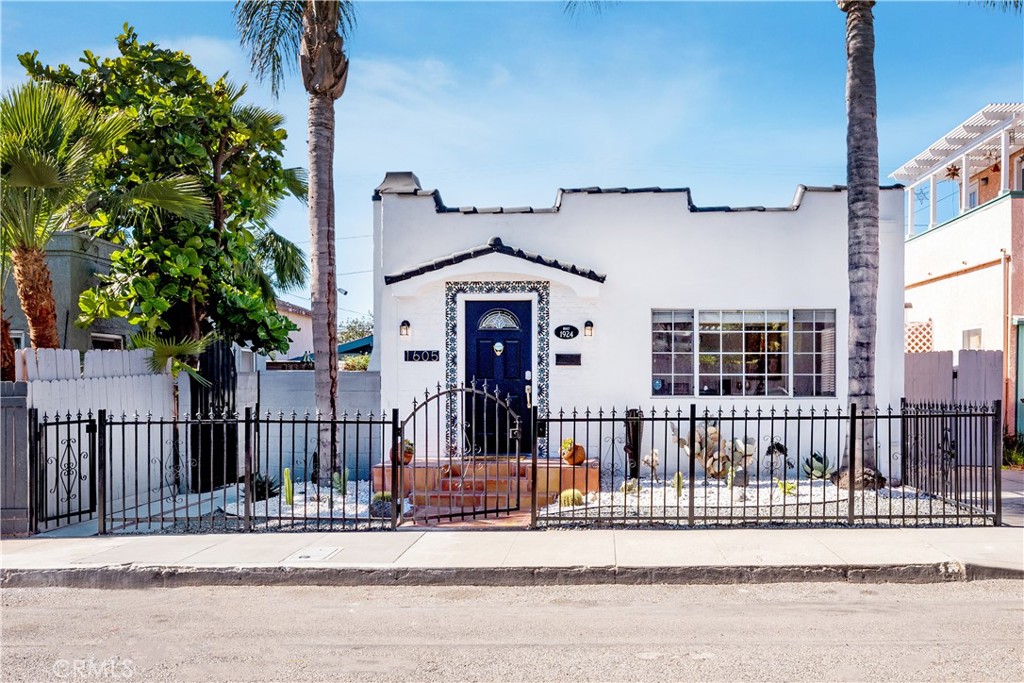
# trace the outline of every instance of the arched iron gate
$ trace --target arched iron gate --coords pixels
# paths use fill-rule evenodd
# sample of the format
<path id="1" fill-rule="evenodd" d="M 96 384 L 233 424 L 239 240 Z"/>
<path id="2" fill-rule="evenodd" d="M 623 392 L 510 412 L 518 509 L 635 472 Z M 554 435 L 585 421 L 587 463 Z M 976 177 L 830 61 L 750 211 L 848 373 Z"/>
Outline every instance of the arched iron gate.
<path id="1" fill-rule="evenodd" d="M 524 445 L 522 419 L 511 408 L 498 387 L 473 383 L 447 389 L 438 386 L 435 393 L 424 392 L 423 400 L 414 400 L 412 412 L 402 423 L 391 450 L 393 466 L 398 472 L 398 490 L 409 504 L 398 507 L 399 523 L 412 520 L 424 522 L 501 516 L 520 510 L 521 502 L 529 504 L 531 447 Z"/>

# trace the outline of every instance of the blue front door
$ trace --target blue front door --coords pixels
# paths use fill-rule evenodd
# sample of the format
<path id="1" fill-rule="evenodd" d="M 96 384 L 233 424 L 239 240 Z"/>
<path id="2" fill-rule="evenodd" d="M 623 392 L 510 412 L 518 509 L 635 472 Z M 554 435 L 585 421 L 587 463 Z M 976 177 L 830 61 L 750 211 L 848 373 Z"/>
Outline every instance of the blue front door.
<path id="1" fill-rule="evenodd" d="M 493 393 L 496 389 L 520 420 L 521 437 L 516 445 L 508 434 L 509 426 L 507 416 L 485 415 L 483 407 L 467 406 L 467 417 L 469 421 L 470 437 L 477 453 L 496 454 L 529 449 L 530 427 L 526 396 L 527 376 L 532 370 L 532 301 L 467 301 L 466 306 L 466 383 L 475 382 L 478 389 L 486 380 L 488 392 Z"/>

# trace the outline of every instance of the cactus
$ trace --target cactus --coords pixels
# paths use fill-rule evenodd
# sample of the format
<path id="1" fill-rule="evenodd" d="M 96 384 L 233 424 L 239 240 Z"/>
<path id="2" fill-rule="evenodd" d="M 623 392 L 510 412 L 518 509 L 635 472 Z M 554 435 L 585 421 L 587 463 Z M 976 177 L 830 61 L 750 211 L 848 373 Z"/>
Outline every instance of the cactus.
<path id="1" fill-rule="evenodd" d="M 573 507 L 583 505 L 584 501 L 584 496 L 578 489 L 566 489 L 559 494 L 559 503 L 561 507 Z"/>
<path id="2" fill-rule="evenodd" d="M 286 505 L 291 506 L 294 504 L 294 487 L 290 469 L 285 467 L 283 475 L 284 495 Z"/>
<path id="3" fill-rule="evenodd" d="M 677 472 L 674 476 L 672 480 L 671 484 L 674 489 L 676 493 L 677 498 L 681 498 L 686 481 L 685 477 L 682 472 Z"/>
<path id="4" fill-rule="evenodd" d="M 391 502 L 392 499 L 390 491 L 380 491 L 375 493 L 372 497 L 371 502 Z"/>
<path id="5" fill-rule="evenodd" d="M 637 494 L 641 492 L 641 486 L 639 481 L 634 477 L 623 482 L 619 489 L 619 491 L 625 494 Z"/>
<path id="6" fill-rule="evenodd" d="M 347 494 L 347 485 L 349 477 L 349 471 L 347 467 L 341 472 L 335 472 L 332 477 L 332 484 L 334 489 L 341 497 L 345 497 Z"/>
<path id="7" fill-rule="evenodd" d="M 806 476 L 810 479 L 827 479 L 834 471 L 828 458 L 815 451 L 803 462 L 803 470 Z"/>

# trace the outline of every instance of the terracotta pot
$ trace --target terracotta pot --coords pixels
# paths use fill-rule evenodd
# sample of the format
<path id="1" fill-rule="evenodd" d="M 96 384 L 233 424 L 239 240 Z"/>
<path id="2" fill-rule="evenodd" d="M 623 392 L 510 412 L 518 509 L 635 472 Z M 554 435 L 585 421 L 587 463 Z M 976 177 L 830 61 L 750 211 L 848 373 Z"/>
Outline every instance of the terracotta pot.
<path id="1" fill-rule="evenodd" d="M 561 456 L 566 463 L 572 466 L 577 466 L 585 462 L 586 458 L 586 452 L 584 447 L 578 444 L 574 444 L 573 448 L 566 451 L 562 451 Z"/>
<path id="2" fill-rule="evenodd" d="M 414 449 L 408 448 L 403 450 L 401 464 L 408 465 L 413 460 L 414 456 Z M 392 462 L 395 462 L 395 457 L 394 450 L 393 447 L 390 451 L 390 457 Z"/>

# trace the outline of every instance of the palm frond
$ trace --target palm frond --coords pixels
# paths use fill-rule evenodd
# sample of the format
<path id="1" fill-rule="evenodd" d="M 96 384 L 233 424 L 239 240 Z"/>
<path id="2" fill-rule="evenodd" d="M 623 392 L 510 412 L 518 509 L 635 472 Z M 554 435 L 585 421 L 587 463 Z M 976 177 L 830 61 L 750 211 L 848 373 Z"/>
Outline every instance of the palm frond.
<path id="1" fill-rule="evenodd" d="M 274 284 L 284 290 L 305 286 L 308 277 L 309 271 L 306 255 L 302 249 L 273 230 L 268 228 L 260 233 L 257 245 L 257 251 Z"/>
<path id="2" fill-rule="evenodd" d="M 571 17 L 575 17 L 587 12 L 591 12 L 595 14 L 601 14 L 604 8 L 614 3 L 614 0 L 568 0 L 564 3 L 563 12 Z"/>
<path id="3" fill-rule="evenodd" d="M 282 174 L 288 193 L 306 205 L 308 198 L 308 174 L 305 168 L 298 167 L 282 169 Z"/>
<path id="4" fill-rule="evenodd" d="M 181 371 L 185 372 L 203 386 L 210 387 L 210 382 L 199 375 L 197 370 L 185 360 L 189 358 L 198 356 L 216 339 L 211 333 L 198 340 L 183 338 L 179 340 L 161 338 L 152 333 L 139 333 L 130 337 L 130 346 L 134 349 L 147 349 L 152 352 L 147 362 L 149 369 L 155 373 L 161 373 L 167 368 L 169 363 L 172 376 L 176 379 Z"/>
<path id="5" fill-rule="evenodd" d="M 249 55 L 250 69 L 259 81 L 269 83 L 273 95 L 277 98 L 286 73 L 295 73 L 298 68 L 299 47 L 302 31 L 302 18 L 305 2 L 298 0 L 236 0 L 234 11 L 237 31 L 243 48 Z"/>
<path id="6" fill-rule="evenodd" d="M 156 209 L 170 213 L 194 222 L 207 222 L 211 215 L 211 203 L 198 180 L 190 176 L 173 176 L 167 178 L 146 182 L 106 198 L 104 207 L 111 216 L 116 217 L 128 216 L 131 209 Z"/>
<path id="7" fill-rule="evenodd" d="M 1024 12 L 1024 0 L 968 0 L 969 4 L 975 4 L 980 5 L 988 9 L 998 9 L 1007 12 L 1021 13 Z"/>
<path id="8" fill-rule="evenodd" d="M 245 126 L 250 129 L 275 129 L 280 127 L 284 124 L 285 120 L 283 115 L 272 110 L 254 105 L 246 105 L 244 106 L 236 107 L 233 112 L 235 117 Z"/>

